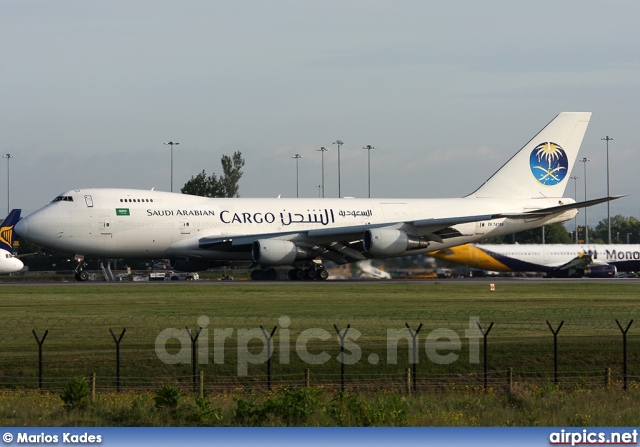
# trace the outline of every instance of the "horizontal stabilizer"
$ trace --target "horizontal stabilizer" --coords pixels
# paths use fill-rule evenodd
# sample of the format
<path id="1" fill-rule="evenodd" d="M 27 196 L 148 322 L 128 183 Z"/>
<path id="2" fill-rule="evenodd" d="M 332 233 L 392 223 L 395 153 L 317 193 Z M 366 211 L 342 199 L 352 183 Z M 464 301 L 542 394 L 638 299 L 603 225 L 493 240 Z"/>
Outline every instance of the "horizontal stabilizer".
<path id="1" fill-rule="evenodd" d="M 530 211 L 523 213 L 500 213 L 493 218 L 527 219 L 533 217 L 542 217 L 563 212 L 569 210 L 587 207 L 615 200 L 625 196 L 621 195 L 619 196 L 615 196 L 596 199 L 564 205 L 557 206 L 538 210 Z"/>

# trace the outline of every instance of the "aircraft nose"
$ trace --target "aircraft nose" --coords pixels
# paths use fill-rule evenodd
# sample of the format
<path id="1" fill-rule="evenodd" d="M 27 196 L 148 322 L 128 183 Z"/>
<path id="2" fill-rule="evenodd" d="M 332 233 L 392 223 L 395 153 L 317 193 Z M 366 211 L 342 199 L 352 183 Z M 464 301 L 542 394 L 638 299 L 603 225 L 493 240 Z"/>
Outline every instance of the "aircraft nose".
<path id="1" fill-rule="evenodd" d="M 14 229 L 17 234 L 21 237 L 26 238 L 28 237 L 29 230 L 29 226 L 26 218 L 21 220 L 15 225 Z"/>

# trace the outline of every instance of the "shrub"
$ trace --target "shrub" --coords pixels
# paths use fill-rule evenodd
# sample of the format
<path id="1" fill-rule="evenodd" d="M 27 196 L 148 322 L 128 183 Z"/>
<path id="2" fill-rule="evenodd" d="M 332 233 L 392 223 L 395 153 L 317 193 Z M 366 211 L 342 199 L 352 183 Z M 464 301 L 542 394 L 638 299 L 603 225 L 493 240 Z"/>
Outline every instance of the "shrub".
<path id="1" fill-rule="evenodd" d="M 154 398 L 156 408 L 160 409 L 163 408 L 167 408 L 173 410 L 177 408 L 181 395 L 181 391 L 179 387 L 171 384 L 165 384 L 158 390 Z"/>
<path id="2" fill-rule="evenodd" d="M 219 424 L 222 419 L 222 409 L 214 407 L 212 403 L 203 398 L 198 397 L 195 402 L 197 407 L 187 414 L 186 419 L 189 422 L 204 425 Z"/>
<path id="3" fill-rule="evenodd" d="M 83 409 L 87 407 L 90 394 L 90 390 L 87 378 L 80 376 L 73 378 L 67 382 L 60 397 L 64 403 L 64 407 L 68 409 Z"/>
<path id="4" fill-rule="evenodd" d="M 285 389 L 276 391 L 268 396 L 264 401 L 237 399 L 237 406 L 234 416 L 234 421 L 240 425 L 260 426 L 269 424 L 274 425 L 300 426 L 309 424 L 313 411 L 320 408 L 319 391 L 313 388 L 301 388 L 293 390 Z"/>

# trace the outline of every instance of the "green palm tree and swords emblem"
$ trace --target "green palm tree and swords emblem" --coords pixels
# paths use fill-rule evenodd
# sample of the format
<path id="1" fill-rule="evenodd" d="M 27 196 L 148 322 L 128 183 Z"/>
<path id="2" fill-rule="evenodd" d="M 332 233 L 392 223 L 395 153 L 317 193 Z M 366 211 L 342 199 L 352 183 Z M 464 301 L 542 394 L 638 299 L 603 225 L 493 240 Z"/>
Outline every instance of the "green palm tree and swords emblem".
<path id="1" fill-rule="evenodd" d="M 566 155 L 562 147 L 554 143 L 547 142 L 539 145 L 534 149 L 531 158 L 535 158 L 539 164 L 546 159 L 546 166 L 537 164 L 532 159 L 531 168 L 538 181 L 544 184 L 558 184 L 565 176 L 567 168 L 566 163 Z M 535 175 L 535 170 L 542 171 L 539 175 Z"/>

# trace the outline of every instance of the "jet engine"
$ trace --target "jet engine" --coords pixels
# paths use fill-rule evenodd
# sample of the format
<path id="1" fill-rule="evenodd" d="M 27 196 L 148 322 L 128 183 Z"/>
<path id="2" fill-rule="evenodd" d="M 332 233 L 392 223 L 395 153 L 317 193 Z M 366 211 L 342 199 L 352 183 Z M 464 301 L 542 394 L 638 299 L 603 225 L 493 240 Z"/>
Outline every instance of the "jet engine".
<path id="1" fill-rule="evenodd" d="M 426 239 L 415 236 L 409 235 L 405 232 L 400 230 L 379 228 L 368 230 L 364 233 L 364 239 L 363 243 L 365 252 L 375 255 L 389 256 L 400 255 L 406 251 L 429 247 L 429 243 Z"/>
<path id="2" fill-rule="evenodd" d="M 171 259 L 169 263 L 169 267 L 174 270 L 185 272 L 193 272 L 202 271 L 206 270 L 211 267 L 210 262 L 211 261 L 198 259 L 199 260 L 179 259 Z"/>
<path id="3" fill-rule="evenodd" d="M 616 276 L 617 270 L 614 265 L 607 264 L 605 265 L 599 265 L 591 267 L 584 268 L 584 276 L 592 278 L 612 278 Z"/>
<path id="4" fill-rule="evenodd" d="M 252 245 L 252 258 L 253 262 L 268 266 L 288 265 L 292 264 L 297 260 L 313 257 L 308 248 L 300 247 L 289 241 L 277 239 L 265 239 L 254 241 Z"/>

